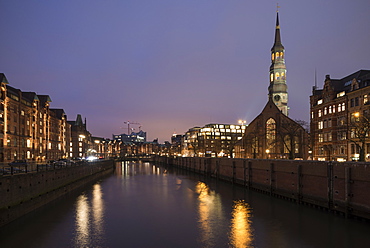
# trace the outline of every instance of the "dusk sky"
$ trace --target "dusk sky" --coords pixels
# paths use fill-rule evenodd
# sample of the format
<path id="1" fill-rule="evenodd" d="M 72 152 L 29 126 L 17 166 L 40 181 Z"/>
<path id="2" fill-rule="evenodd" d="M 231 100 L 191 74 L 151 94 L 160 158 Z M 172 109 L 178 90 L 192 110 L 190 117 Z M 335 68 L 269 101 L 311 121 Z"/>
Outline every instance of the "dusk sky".
<path id="1" fill-rule="evenodd" d="M 138 122 L 147 133 L 148 142 L 158 137 L 161 143 L 170 139 L 173 133 L 183 134 L 192 127 L 215 123 L 236 124 L 240 118 L 250 122 L 263 110 L 268 98 L 270 52 L 274 39 L 277 1 L 264 0 L 0 0 L 1 19 L 0 72 L 5 74 L 11 86 L 26 91 L 49 95 L 52 99 L 51 108 L 64 108 L 69 120 L 75 120 L 78 113 L 87 119 L 87 127 L 93 136 L 112 138 L 112 134 L 127 133 L 126 121 Z M 286 52 L 287 81 L 289 98 L 289 118 L 309 121 L 309 99 L 315 80 L 316 69 L 318 85 L 321 89 L 326 74 L 330 74 L 332 78 L 342 78 L 361 69 L 370 69 L 370 0 L 313 0 L 307 1 L 281 0 L 279 11 L 282 43 Z M 131 126 L 138 132 L 138 125 Z"/>

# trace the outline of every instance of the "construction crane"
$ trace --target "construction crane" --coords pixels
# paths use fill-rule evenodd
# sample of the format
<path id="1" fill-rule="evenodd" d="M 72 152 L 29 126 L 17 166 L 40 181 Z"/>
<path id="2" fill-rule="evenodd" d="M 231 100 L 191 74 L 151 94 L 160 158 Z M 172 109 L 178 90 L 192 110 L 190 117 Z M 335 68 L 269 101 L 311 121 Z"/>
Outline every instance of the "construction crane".
<path id="1" fill-rule="evenodd" d="M 129 136 L 131 133 L 130 125 L 142 125 L 139 123 L 127 121 L 123 123 L 126 124 L 127 124 L 128 127 L 127 128 L 128 132 L 127 133 Z"/>

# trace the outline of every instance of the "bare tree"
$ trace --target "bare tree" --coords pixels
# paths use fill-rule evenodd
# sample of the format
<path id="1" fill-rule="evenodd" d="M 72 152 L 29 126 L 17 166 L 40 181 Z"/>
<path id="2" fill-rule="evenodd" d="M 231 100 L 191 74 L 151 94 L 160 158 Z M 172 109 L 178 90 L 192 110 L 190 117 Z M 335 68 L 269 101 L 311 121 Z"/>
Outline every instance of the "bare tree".
<path id="1" fill-rule="evenodd" d="M 362 114 L 356 111 L 350 118 L 350 120 L 348 125 L 348 129 L 350 133 L 349 140 L 355 144 L 359 151 L 359 161 L 365 161 L 365 145 L 367 140 L 369 140 L 370 128 L 370 115 L 367 111 Z"/>
<path id="2" fill-rule="evenodd" d="M 281 125 L 277 133 L 280 138 L 281 141 L 288 152 L 289 154 L 289 159 L 295 159 L 296 148 L 299 140 L 302 135 L 303 134 L 301 133 L 305 131 L 304 126 L 308 127 L 307 126 L 307 122 L 300 120 L 291 121 L 286 119 L 285 119 L 281 121 L 280 125 Z"/>

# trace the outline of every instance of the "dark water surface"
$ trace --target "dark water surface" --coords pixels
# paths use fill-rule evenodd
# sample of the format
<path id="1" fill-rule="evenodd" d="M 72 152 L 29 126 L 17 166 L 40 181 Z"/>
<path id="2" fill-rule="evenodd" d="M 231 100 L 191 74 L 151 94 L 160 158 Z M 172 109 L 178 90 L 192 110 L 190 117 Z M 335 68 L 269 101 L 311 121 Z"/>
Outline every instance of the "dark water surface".
<path id="1" fill-rule="evenodd" d="M 121 164 L 113 175 L 55 202 L 0 229 L 0 248 L 33 247 L 37 248 L 66 247 L 197 247 L 287 247 L 370 247 L 370 223 L 356 220 L 347 220 L 339 216 L 315 209 L 247 190 L 241 187 L 209 179 L 183 171 L 171 170 L 148 163 L 131 163 Z"/>

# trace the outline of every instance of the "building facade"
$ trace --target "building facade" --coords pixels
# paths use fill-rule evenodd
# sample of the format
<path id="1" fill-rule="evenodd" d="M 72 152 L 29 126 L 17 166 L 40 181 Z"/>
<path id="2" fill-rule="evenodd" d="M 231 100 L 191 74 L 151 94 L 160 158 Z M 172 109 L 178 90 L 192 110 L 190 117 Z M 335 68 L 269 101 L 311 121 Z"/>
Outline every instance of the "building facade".
<path id="1" fill-rule="evenodd" d="M 215 157 L 235 157 L 235 151 L 234 149 L 236 144 L 242 137 L 245 131 L 246 125 L 222 124 L 208 124 L 203 127 L 196 127 L 189 129 L 189 131 L 185 133 L 183 142 L 182 153 L 183 156 Z"/>
<path id="2" fill-rule="evenodd" d="M 329 75 L 326 76 L 323 88 L 319 89 L 315 86 L 310 97 L 310 107 L 311 115 L 310 124 L 313 158 L 316 160 L 328 161 L 329 160 L 342 161 L 363 160 L 370 161 L 370 143 L 368 125 L 370 121 L 370 70 L 360 70 L 341 79 L 331 79 Z"/>
<path id="3" fill-rule="evenodd" d="M 308 134 L 299 122 L 292 120 L 281 111 L 270 98 L 266 105 L 262 111 L 247 127 L 244 135 L 241 141 L 236 146 L 236 158 L 275 159 L 307 159 L 309 150 L 308 141 Z"/>

